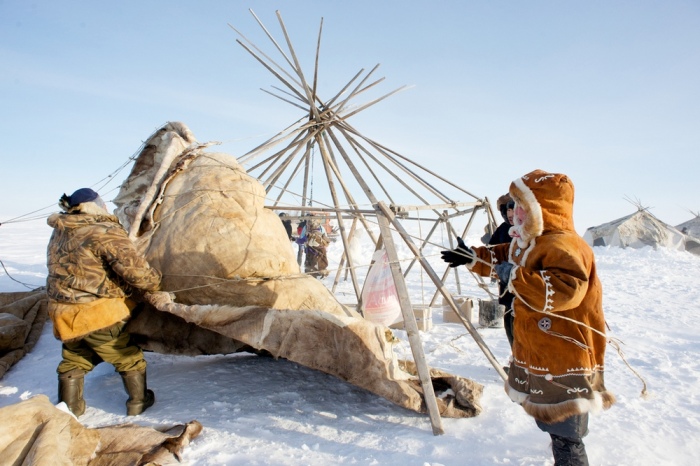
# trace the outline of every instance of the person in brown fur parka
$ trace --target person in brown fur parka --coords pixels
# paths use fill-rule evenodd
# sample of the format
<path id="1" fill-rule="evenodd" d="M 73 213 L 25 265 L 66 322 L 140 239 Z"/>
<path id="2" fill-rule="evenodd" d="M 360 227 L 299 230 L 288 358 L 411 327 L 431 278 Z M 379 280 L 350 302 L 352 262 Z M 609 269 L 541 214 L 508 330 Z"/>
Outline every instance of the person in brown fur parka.
<path id="1" fill-rule="evenodd" d="M 575 231 L 573 221 L 574 186 L 568 176 L 536 170 L 512 182 L 509 191 L 515 203 L 514 225 L 511 229 L 512 242 L 490 248 L 480 247 L 470 248 L 458 237 L 458 249 L 442 252 L 443 259 L 453 267 L 464 265 L 482 276 L 497 275 L 514 296 L 513 348 L 505 390 L 512 400 L 520 404 L 535 420 L 540 429 L 551 435 L 555 465 L 588 465 L 587 455 L 582 439 L 588 432 L 588 413 L 610 408 L 616 399 L 604 386 L 604 357 L 607 340 L 602 302 L 602 287 L 597 275 L 593 251 Z"/>

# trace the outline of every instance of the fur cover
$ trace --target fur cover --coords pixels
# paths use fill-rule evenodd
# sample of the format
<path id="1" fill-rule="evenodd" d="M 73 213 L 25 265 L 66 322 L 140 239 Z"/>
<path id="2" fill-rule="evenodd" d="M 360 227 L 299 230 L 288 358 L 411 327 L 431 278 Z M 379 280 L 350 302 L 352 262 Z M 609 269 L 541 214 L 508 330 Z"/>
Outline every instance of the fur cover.
<path id="1" fill-rule="evenodd" d="M 41 288 L 33 291 L 23 292 L 0 293 L 0 315 L 11 316 L 25 323 L 22 333 L 19 337 L 21 345 L 11 344 L 0 346 L 0 380 L 8 370 L 33 348 L 41 335 L 47 316 L 47 299 L 45 290 Z M 4 333 L 7 329 L 0 328 L 0 333 Z"/>
<path id="2" fill-rule="evenodd" d="M 283 224 L 275 213 L 264 206 L 266 193 L 259 181 L 249 176 L 233 157 L 226 154 L 204 152 L 183 123 L 170 123 L 147 140 L 130 175 L 114 202 L 118 207 L 116 212 L 149 262 L 162 272 L 162 289 L 175 294 L 175 303 L 162 293 L 146 296 L 152 302 L 129 322 L 128 331 L 144 349 L 176 354 L 211 354 L 246 350 L 281 357 L 330 374 L 371 391 L 411 410 L 425 411 L 420 379 L 397 360 L 392 347 L 394 338 L 390 329 L 371 323 L 339 303 L 322 282 L 301 272 Z M 481 385 L 466 379 L 432 370 L 433 379 L 441 388 L 439 402 L 441 414 L 448 417 L 470 417 L 480 413 Z"/>
<path id="3" fill-rule="evenodd" d="M 511 230 L 516 241 L 491 248 L 474 248 L 481 261 L 472 262 L 471 270 L 482 275 L 493 275 L 493 265 L 507 260 L 514 264 L 507 289 L 514 294 L 513 353 L 506 390 L 512 399 L 521 404 L 528 414 L 545 423 L 559 422 L 573 415 L 608 408 L 614 403 L 614 396 L 605 389 L 603 377 L 606 341 L 601 284 L 597 276 L 593 251 L 575 231 L 573 221 L 574 186 L 567 176 L 536 170 L 511 183 L 510 192 L 516 204 L 516 221 Z M 525 222 L 518 222 L 518 208 L 526 211 Z"/>
<path id="4" fill-rule="evenodd" d="M 45 395 L 38 395 L 25 401 L 0 408 L 0 417 L 3 421 L 0 425 L 0 463 L 10 465 L 41 466 L 93 466 L 159 464 L 179 464 L 181 450 L 203 431 L 201 424 L 196 421 L 159 430 L 130 424 L 97 428 L 86 428 L 70 414 L 55 407 Z"/>
<path id="5" fill-rule="evenodd" d="M 420 383 L 414 366 L 396 359 L 392 349 L 393 337 L 389 329 L 354 317 L 338 316 L 318 310 L 280 310 L 261 307 L 203 306 L 153 302 L 161 310 L 180 317 L 189 322 L 245 343 L 254 349 L 267 352 L 276 358 L 281 357 L 335 376 L 372 392 L 408 409 L 420 412 L 427 412 Z M 474 417 L 482 411 L 479 402 L 484 387 L 473 381 L 432 369 L 431 376 L 437 397 L 438 407 L 441 415 L 447 417 Z M 147 299 L 158 296 L 150 294 Z"/>

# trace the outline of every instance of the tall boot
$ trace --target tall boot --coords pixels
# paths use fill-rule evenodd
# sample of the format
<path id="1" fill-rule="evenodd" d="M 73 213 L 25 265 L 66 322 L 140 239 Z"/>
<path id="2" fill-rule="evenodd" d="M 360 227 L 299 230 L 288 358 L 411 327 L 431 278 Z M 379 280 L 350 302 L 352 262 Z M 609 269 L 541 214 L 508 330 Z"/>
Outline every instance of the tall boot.
<path id="1" fill-rule="evenodd" d="M 555 466 L 589 466 L 588 460 L 584 445 L 581 439 L 572 439 L 550 434 L 552 441 L 552 449 L 555 462 Z"/>
<path id="2" fill-rule="evenodd" d="M 140 414 L 155 403 L 154 391 L 147 389 L 146 369 L 140 371 L 136 371 L 120 372 L 123 381 L 124 387 L 129 397 L 126 403 L 127 415 L 132 416 Z"/>
<path id="3" fill-rule="evenodd" d="M 58 375 L 58 402 L 64 402 L 72 413 L 77 417 L 84 413 L 86 405 L 83 398 L 84 380 L 85 372 L 79 369 L 75 369 Z"/>

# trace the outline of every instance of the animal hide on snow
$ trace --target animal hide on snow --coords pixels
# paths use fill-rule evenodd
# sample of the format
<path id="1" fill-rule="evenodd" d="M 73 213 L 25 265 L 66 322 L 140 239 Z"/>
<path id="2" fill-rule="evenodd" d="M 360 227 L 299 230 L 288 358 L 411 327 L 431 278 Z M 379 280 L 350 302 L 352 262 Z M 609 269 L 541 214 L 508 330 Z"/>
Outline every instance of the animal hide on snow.
<path id="1" fill-rule="evenodd" d="M 375 393 L 411 410 L 422 412 L 426 411 L 421 385 L 414 371 L 397 360 L 392 348 L 393 336 L 388 328 L 371 323 L 338 302 L 319 280 L 301 273 L 283 225 L 273 211 L 264 208 L 265 192 L 261 184 L 247 174 L 234 158 L 226 154 L 205 152 L 184 123 L 169 123 L 149 138 L 114 202 L 118 208 L 115 212 L 149 262 L 163 273 L 162 289 L 175 293 L 176 302 L 154 301 L 131 320 L 128 328 L 142 347 L 158 352 L 193 355 L 253 351 L 266 352 L 333 375 Z M 441 414 L 448 417 L 471 417 L 479 414 L 482 386 L 469 380 L 431 369 Z"/>
<path id="2" fill-rule="evenodd" d="M 43 288 L 34 291 L 22 292 L 0 293 L 0 380 L 7 371 L 34 347 L 42 333 L 43 328 L 48 316 L 47 307 L 48 299 Z"/>
<path id="3" fill-rule="evenodd" d="M 85 428 L 74 416 L 54 406 L 45 395 L 38 395 L 29 399 L 0 409 L 0 417 L 3 421 L 0 425 L 0 463 L 5 464 L 33 466 L 112 466 L 134 464 L 178 464 L 181 452 L 202 430 L 202 425 L 197 421 L 158 430 L 153 428 L 127 424 L 97 428 Z"/>

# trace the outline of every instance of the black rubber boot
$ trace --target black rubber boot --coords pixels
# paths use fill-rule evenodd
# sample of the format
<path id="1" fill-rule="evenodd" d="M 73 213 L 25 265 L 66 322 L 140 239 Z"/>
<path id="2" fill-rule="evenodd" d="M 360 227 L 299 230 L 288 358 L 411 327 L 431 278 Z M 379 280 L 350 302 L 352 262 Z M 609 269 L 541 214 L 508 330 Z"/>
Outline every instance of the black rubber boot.
<path id="1" fill-rule="evenodd" d="M 84 380 L 85 372 L 79 369 L 73 369 L 71 371 L 58 375 L 58 402 L 64 402 L 73 414 L 78 417 L 84 413 L 86 405 L 83 398 Z"/>
<path id="2" fill-rule="evenodd" d="M 552 442 L 552 449 L 555 462 L 555 466 L 589 466 L 588 460 L 584 445 L 581 439 L 571 439 L 551 434 Z"/>
<path id="3" fill-rule="evenodd" d="M 155 396 L 152 390 L 147 389 L 146 370 L 138 371 L 120 372 L 123 381 L 124 387 L 129 397 L 126 403 L 127 413 L 128 416 L 134 416 L 140 414 L 155 403 Z"/>

